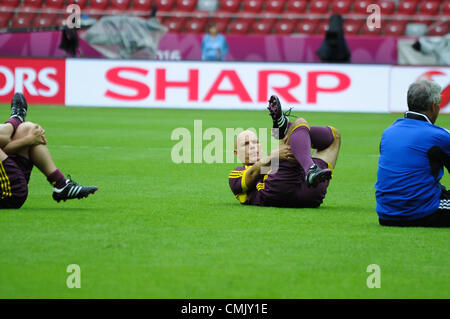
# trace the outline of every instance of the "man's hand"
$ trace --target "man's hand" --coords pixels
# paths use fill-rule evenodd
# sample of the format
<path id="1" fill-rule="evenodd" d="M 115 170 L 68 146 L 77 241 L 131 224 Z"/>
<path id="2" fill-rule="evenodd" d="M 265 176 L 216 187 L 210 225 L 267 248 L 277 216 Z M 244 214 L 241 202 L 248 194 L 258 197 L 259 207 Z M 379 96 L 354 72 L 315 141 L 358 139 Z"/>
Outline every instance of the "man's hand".
<path id="1" fill-rule="evenodd" d="M 291 148 L 289 144 L 285 144 L 281 143 L 278 149 L 271 152 L 271 158 L 279 157 L 279 160 L 284 160 L 292 162 L 296 162 L 297 161 L 294 155 L 291 150 Z"/>
<path id="2" fill-rule="evenodd" d="M 39 125 L 37 124 L 33 127 L 32 127 L 27 136 L 29 140 L 30 145 L 37 145 L 41 144 L 46 145 L 47 143 L 47 141 L 45 137 L 45 130 Z"/>
<path id="3" fill-rule="evenodd" d="M 24 148 L 39 145 L 46 145 L 47 141 L 45 137 L 45 130 L 37 124 L 32 126 L 24 136 L 10 141 L 7 145 L 3 147 L 3 151 L 8 155 L 20 153 Z"/>

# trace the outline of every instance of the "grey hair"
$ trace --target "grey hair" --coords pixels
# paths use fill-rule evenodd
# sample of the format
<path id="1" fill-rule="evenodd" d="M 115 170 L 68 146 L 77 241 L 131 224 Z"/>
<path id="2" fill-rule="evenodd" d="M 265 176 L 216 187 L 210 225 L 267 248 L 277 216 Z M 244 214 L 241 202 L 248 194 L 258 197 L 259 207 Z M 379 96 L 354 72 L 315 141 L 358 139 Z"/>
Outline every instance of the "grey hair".
<path id="1" fill-rule="evenodd" d="M 426 112 L 432 108 L 433 103 L 436 103 L 439 107 L 441 100 L 441 89 L 440 85 L 435 82 L 427 80 L 421 80 L 411 84 L 408 89 L 407 98 L 408 109 L 411 111 L 422 112 Z"/>

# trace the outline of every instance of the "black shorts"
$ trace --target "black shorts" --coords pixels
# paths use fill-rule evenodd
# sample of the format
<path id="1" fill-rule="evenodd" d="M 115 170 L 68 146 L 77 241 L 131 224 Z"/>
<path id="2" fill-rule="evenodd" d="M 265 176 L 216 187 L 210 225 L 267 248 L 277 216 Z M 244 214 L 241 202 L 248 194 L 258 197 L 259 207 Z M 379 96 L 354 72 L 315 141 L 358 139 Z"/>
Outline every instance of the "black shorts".
<path id="1" fill-rule="evenodd" d="M 28 184 L 33 166 L 31 161 L 19 155 L 12 155 L 0 163 L 0 204 L 0 209 L 9 208 L 20 208 L 24 203 L 28 194 Z"/>
<path id="2" fill-rule="evenodd" d="M 450 227 L 450 191 L 443 189 L 442 194 L 440 198 L 440 205 L 437 211 L 423 218 L 415 220 L 396 221 L 379 219 L 380 225 L 387 226 L 415 227 Z"/>

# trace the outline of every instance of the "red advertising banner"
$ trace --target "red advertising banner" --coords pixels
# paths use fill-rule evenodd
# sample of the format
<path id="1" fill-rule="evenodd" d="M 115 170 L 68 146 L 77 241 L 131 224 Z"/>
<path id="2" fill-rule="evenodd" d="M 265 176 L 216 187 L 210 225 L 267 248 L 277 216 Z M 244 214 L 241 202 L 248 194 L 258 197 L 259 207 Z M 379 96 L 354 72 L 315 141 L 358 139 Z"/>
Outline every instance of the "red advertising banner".
<path id="1" fill-rule="evenodd" d="M 12 97 L 15 92 L 23 92 L 29 104 L 50 104 L 65 105 L 65 69 L 66 61 L 63 59 L 38 59 L 16 58 L 0 58 L 0 103 L 10 103 Z"/>

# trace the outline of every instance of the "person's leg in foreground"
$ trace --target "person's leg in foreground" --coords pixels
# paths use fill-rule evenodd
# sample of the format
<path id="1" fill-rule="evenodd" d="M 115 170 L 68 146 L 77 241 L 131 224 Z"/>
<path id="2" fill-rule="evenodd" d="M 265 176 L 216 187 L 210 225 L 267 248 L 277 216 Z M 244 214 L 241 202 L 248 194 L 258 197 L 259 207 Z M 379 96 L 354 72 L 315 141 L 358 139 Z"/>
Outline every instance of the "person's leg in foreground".
<path id="1" fill-rule="evenodd" d="M 0 150 L 0 183 L 2 191 L 2 197 L 0 200 L 0 208 L 20 208 L 25 201 L 28 193 L 28 184 L 31 172 L 34 165 L 44 174 L 51 185 L 54 186 L 53 199 L 58 202 L 62 200 L 87 197 L 89 194 L 93 194 L 98 188 L 94 186 L 82 186 L 71 180 L 66 178 L 55 165 L 52 159 L 49 151 L 46 145 L 45 132 L 39 125 L 29 122 L 24 122 L 27 108 L 26 102 L 22 94 L 15 93 L 12 103 L 12 116 L 6 123 L 0 126 L 0 143 L 2 150 Z"/>

